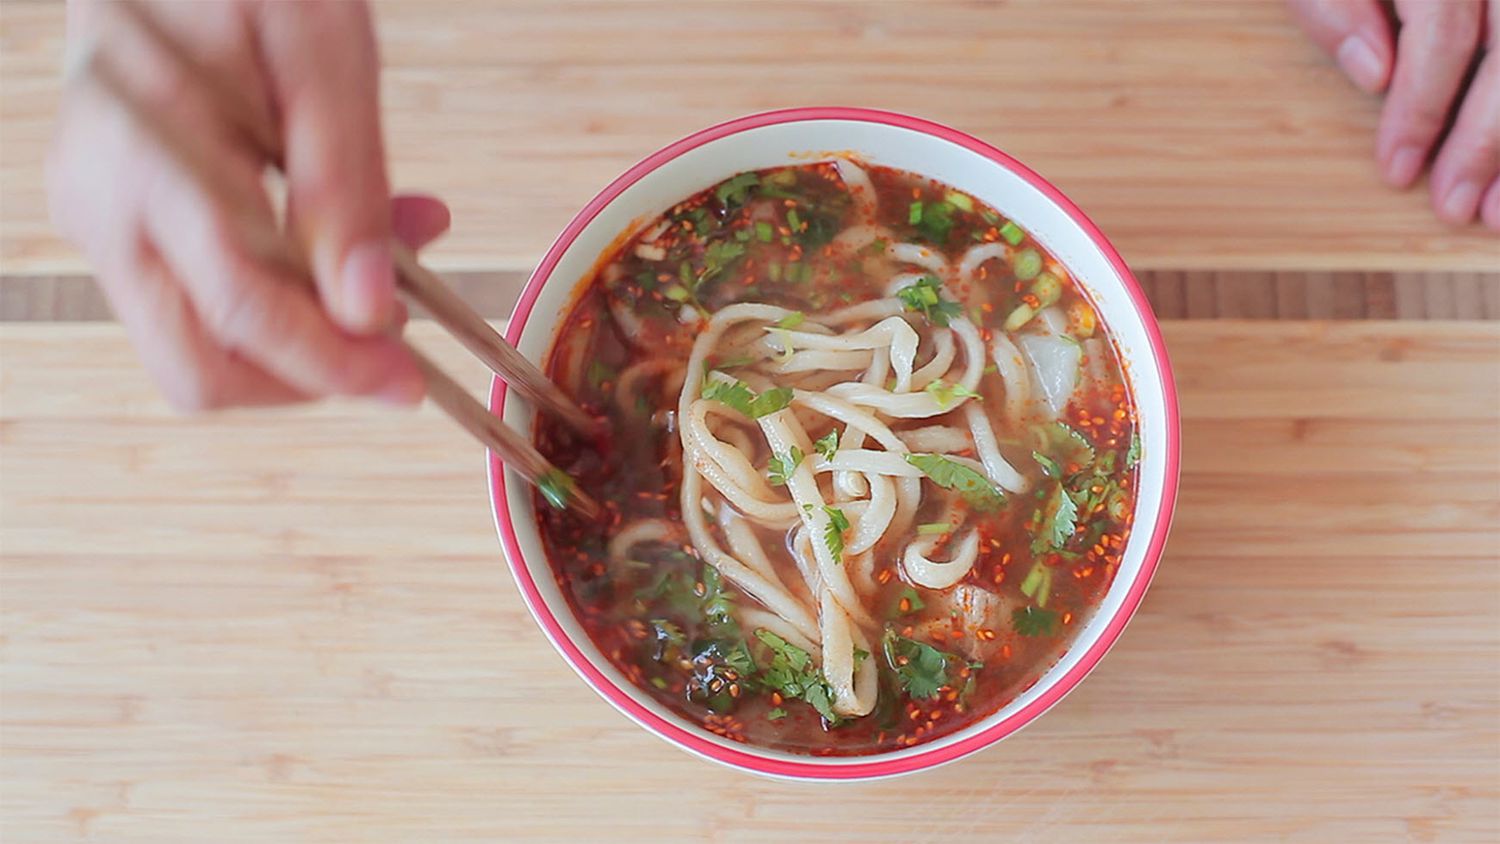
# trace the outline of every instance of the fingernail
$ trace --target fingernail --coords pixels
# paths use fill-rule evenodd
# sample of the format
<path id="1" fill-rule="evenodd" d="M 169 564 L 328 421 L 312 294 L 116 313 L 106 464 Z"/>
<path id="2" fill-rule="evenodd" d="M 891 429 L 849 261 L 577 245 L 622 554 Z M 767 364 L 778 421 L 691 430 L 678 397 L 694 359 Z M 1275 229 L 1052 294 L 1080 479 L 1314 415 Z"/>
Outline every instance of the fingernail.
<path id="1" fill-rule="evenodd" d="M 408 377 L 404 376 L 391 382 L 374 395 L 377 400 L 386 405 L 406 407 L 420 403 L 425 396 L 425 384 L 418 373 Z"/>
<path id="2" fill-rule="evenodd" d="M 1480 187 L 1472 181 L 1464 181 L 1450 188 L 1439 207 L 1439 216 L 1451 223 L 1466 223 L 1472 220 L 1479 203 Z"/>
<path id="3" fill-rule="evenodd" d="M 1482 205 L 1481 217 L 1486 226 L 1495 231 L 1500 232 L 1500 181 L 1496 181 L 1488 190 Z"/>
<path id="4" fill-rule="evenodd" d="M 363 332 L 384 328 L 393 311 L 395 283 L 393 261 L 389 244 L 383 241 L 370 241 L 358 245 L 349 251 L 342 266 L 340 278 L 339 316 L 346 329 Z"/>
<path id="5" fill-rule="evenodd" d="M 1386 169 L 1386 178 L 1393 186 L 1404 187 L 1414 182 L 1420 173 L 1423 163 L 1423 156 L 1421 150 L 1413 146 L 1402 146 L 1391 156 Z"/>
<path id="6" fill-rule="evenodd" d="M 1339 46 L 1336 53 L 1337 61 L 1351 80 L 1359 87 L 1369 93 L 1377 93 L 1385 80 L 1385 70 L 1383 64 L 1371 46 L 1363 39 L 1357 36 L 1348 36 Z"/>

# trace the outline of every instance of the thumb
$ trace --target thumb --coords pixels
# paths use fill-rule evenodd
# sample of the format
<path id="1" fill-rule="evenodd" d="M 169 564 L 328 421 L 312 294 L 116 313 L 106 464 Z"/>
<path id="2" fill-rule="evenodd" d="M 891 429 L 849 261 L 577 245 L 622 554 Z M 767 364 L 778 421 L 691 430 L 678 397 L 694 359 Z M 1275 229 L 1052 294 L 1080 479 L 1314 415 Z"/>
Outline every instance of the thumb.
<path id="1" fill-rule="evenodd" d="M 1359 87 L 1369 93 L 1378 93 L 1386 88 L 1392 72 L 1395 51 L 1390 24 L 1378 0 L 1289 0 L 1290 9 L 1306 33 L 1338 62 L 1347 77 Z"/>
<path id="2" fill-rule="evenodd" d="M 387 327 L 396 316 L 394 273 L 390 249 L 391 209 L 379 115 L 378 88 L 379 63 L 369 10 L 363 2 L 271 3 L 261 7 L 259 23 L 268 72 L 282 122 L 290 226 L 308 251 L 323 306 L 346 331 L 369 334 Z"/>

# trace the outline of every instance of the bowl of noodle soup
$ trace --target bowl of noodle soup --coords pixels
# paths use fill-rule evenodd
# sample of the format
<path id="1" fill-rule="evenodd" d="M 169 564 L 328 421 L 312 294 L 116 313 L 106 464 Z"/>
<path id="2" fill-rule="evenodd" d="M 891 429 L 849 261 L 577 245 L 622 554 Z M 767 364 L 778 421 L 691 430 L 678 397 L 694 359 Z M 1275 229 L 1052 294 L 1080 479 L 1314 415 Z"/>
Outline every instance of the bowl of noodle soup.
<path id="1" fill-rule="evenodd" d="M 587 684 L 637 724 L 691 753 L 749 772 L 789 779 L 852 780 L 911 773 L 963 757 L 1010 735 L 1054 705 L 1100 661 L 1140 603 L 1164 546 L 1175 498 L 1180 437 L 1174 386 L 1161 334 L 1135 278 L 1099 230 L 1058 190 L 1003 152 L 951 128 L 887 111 L 815 107 L 752 115 L 698 132 L 648 157 L 610 184 L 572 220 L 534 272 L 507 327 L 507 339 L 609 426 L 605 441 L 582 442 L 494 381 L 490 408 L 518 431 L 532 431 L 539 448 L 607 507 L 598 524 L 559 511 L 490 454 L 491 498 L 503 550 L 528 607 L 554 646 Z"/>

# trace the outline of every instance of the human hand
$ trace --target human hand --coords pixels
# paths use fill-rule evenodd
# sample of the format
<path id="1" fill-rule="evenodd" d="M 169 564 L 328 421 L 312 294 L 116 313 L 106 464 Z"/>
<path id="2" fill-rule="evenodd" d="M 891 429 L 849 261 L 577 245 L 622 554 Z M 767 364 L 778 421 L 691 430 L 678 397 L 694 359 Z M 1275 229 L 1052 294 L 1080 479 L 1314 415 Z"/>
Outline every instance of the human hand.
<path id="1" fill-rule="evenodd" d="M 1303 29 L 1336 60 L 1356 85 L 1369 93 L 1386 93 L 1377 139 L 1377 159 L 1386 181 L 1397 188 L 1412 185 L 1431 160 L 1430 190 L 1432 205 L 1439 218 L 1453 224 L 1465 224 L 1479 216 L 1487 226 L 1500 232 L 1500 0 L 1394 0 L 1400 33 L 1395 35 L 1380 0 L 1288 0 Z M 1476 56 L 1483 56 L 1471 80 L 1469 70 Z M 1451 118 L 1452 129 L 1442 135 Z"/>
<path id="2" fill-rule="evenodd" d="M 429 197 L 389 197 L 378 111 L 378 61 L 369 13 L 364 3 L 231 0 L 209 3 L 154 3 L 137 6 L 200 65 L 187 68 L 156 43 L 115 4 L 89 1 L 68 4 L 69 49 L 106 55 L 134 96 L 166 130 L 192 141 L 213 186 L 196 179 L 119 105 L 97 88 L 73 83 L 64 100 L 49 165 L 49 196 L 54 222 L 87 253 L 102 288 L 151 374 L 172 404 L 183 410 L 279 403 L 336 395 L 372 396 L 392 403 L 413 404 L 423 396 L 423 377 L 393 331 L 404 317 L 395 289 L 389 242 L 394 233 L 414 249 L 446 231 L 450 215 L 442 203 Z M 273 163 L 284 169 L 286 185 L 286 228 L 306 254 L 316 287 L 248 241 L 244 217 L 277 227 L 263 176 Z M 206 73 L 241 91 L 278 147 L 269 151 L 225 113 L 202 78 Z"/>

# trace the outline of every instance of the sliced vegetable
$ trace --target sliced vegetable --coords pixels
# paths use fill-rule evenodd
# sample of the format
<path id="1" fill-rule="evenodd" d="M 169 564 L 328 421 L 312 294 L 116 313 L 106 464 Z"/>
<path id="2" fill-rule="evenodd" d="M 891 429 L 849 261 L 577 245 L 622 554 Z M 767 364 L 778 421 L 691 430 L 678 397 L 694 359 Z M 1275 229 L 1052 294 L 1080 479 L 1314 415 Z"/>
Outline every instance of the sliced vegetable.
<path id="1" fill-rule="evenodd" d="M 1016 278 L 1022 281 L 1029 281 L 1035 278 L 1041 271 L 1043 267 L 1043 259 L 1039 252 L 1034 249 L 1027 248 L 1016 252 L 1011 256 L 1012 269 Z"/>
<path id="2" fill-rule="evenodd" d="M 1045 608 L 1050 596 L 1052 585 L 1052 570 L 1044 562 L 1038 561 L 1033 566 L 1020 586 L 1021 592 L 1026 596 L 1033 599 L 1038 606 Z"/>
<path id="3" fill-rule="evenodd" d="M 743 204 L 748 198 L 750 192 L 760 181 L 759 176 L 753 172 L 747 172 L 736 175 L 715 187 L 715 197 L 722 206 L 730 208 Z"/>
<path id="4" fill-rule="evenodd" d="M 1082 352 L 1081 347 L 1070 338 L 1051 335 L 1023 334 L 1016 337 L 1016 342 L 1030 366 L 1034 382 L 1040 391 L 1052 418 L 1061 416 L 1078 385 Z"/>

